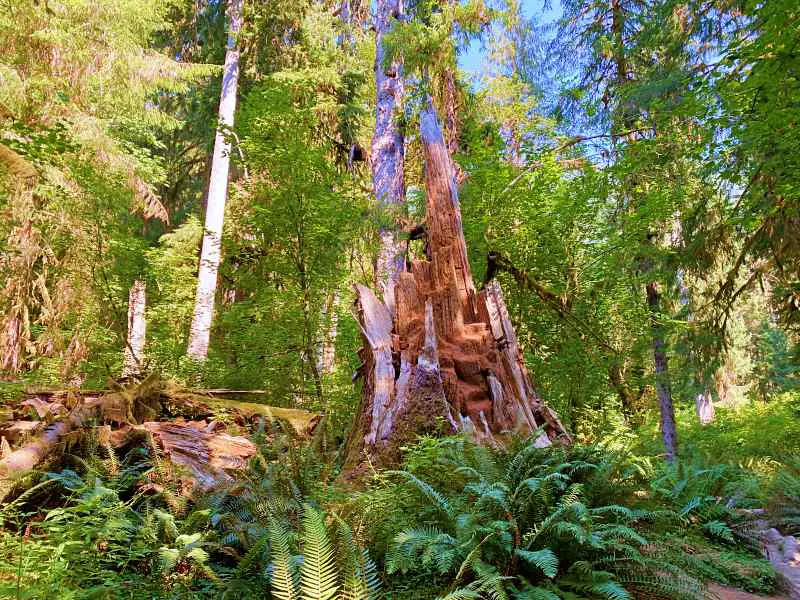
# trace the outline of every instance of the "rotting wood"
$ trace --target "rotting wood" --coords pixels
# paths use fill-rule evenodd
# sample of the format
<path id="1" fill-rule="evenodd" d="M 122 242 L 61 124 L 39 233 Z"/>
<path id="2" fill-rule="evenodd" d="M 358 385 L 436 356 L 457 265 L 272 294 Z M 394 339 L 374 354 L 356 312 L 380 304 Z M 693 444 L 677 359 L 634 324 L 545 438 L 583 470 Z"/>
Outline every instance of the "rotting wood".
<path id="1" fill-rule="evenodd" d="M 189 493 L 195 490 L 206 491 L 212 488 L 233 483 L 234 479 L 229 471 L 240 471 L 246 468 L 249 459 L 255 455 L 257 450 L 254 443 L 242 436 L 235 436 L 222 432 L 209 431 L 192 423 L 146 422 L 128 429 L 124 438 L 116 441 L 115 445 L 122 445 L 144 432 L 150 433 L 164 455 L 172 464 L 185 471 L 188 477 L 183 477 L 184 488 Z"/>
<path id="2" fill-rule="evenodd" d="M 170 425 L 181 427 L 190 425 L 156 420 L 162 417 L 214 418 L 220 412 L 232 413 L 246 424 L 257 418 L 286 422 L 299 437 L 310 436 L 322 417 L 318 414 L 298 409 L 278 408 L 256 403 L 228 400 L 218 396 L 230 393 L 242 394 L 243 390 L 212 390 L 213 394 L 204 394 L 199 390 L 186 390 L 152 373 L 136 385 L 99 394 L 86 395 L 76 390 L 52 390 L 32 396 L 19 405 L 26 410 L 33 408 L 39 416 L 50 417 L 52 406 L 63 406 L 61 400 L 73 407 L 65 416 L 48 424 L 44 421 L 12 421 L 0 432 L 9 442 L 11 430 L 20 423 L 31 423 L 30 432 L 36 434 L 17 448 L 5 453 L 0 460 L 0 502 L 13 488 L 16 480 L 36 467 L 60 449 L 65 439 L 70 433 L 96 423 L 113 424 L 122 428 L 141 427 L 162 430 L 179 435 Z M 207 436 L 217 433 L 214 427 L 204 431 L 197 442 L 215 450 L 210 456 L 217 456 L 197 480 L 203 489 L 208 482 L 208 477 L 223 465 L 226 454 L 232 460 L 240 455 L 244 438 L 233 440 L 226 434 L 216 440 Z M 199 467 L 194 463 L 189 470 L 194 473 Z M 119 429 L 108 434 L 118 436 Z M 32 436 L 20 434 L 20 438 Z"/>
<path id="3" fill-rule="evenodd" d="M 399 274 L 394 297 L 395 314 L 365 286 L 356 285 L 358 317 L 364 343 L 361 353 L 363 378 L 362 403 L 346 449 L 346 470 L 354 471 L 369 453 L 373 465 L 398 460 L 400 446 L 422 432 L 472 432 L 477 439 L 500 442 L 504 434 L 533 432 L 542 427 L 537 445 L 549 445 L 553 439 L 571 439 L 556 416 L 539 398 L 528 373 L 498 283 L 492 282 L 479 292 L 474 287 L 464 239 L 453 164 L 430 101 L 420 114 L 420 129 L 424 152 L 428 242 L 426 259 L 411 260 L 408 270 Z"/>

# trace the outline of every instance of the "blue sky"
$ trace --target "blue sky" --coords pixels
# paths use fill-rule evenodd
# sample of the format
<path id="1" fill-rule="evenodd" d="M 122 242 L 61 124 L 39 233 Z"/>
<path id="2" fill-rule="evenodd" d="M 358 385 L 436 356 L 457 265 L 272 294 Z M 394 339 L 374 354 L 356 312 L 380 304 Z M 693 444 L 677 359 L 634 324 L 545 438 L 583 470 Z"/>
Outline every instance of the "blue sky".
<path id="1" fill-rule="evenodd" d="M 562 14 L 561 7 L 558 0 L 550 0 L 550 5 L 546 11 L 544 5 L 546 0 L 521 0 L 521 5 L 523 14 L 527 19 L 534 15 L 542 23 L 551 22 L 559 18 Z M 472 43 L 468 49 L 459 56 L 459 64 L 460 68 L 469 74 L 474 75 L 480 74 L 483 68 L 483 62 L 485 51 L 480 42 L 477 41 Z"/>

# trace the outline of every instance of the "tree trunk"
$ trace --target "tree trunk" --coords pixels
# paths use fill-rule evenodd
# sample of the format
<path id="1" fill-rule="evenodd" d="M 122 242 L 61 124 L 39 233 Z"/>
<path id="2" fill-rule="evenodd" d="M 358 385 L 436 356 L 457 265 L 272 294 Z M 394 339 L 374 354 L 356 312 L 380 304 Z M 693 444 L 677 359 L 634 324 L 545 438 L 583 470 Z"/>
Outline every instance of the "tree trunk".
<path id="1" fill-rule="evenodd" d="M 391 311 L 367 287 L 356 285 L 359 318 L 365 345 L 361 352 L 364 382 L 362 404 L 347 447 L 346 468 L 350 471 L 358 466 L 367 452 L 374 464 L 388 464 L 399 459 L 399 447 L 421 433 L 443 433 L 470 432 L 479 440 L 496 440 L 511 432 L 529 433 L 541 426 L 545 428 L 536 443 L 547 446 L 555 437 L 570 439 L 555 414 L 541 402 L 531 383 L 498 284 L 494 281 L 476 293 L 468 260 L 452 163 L 430 100 L 420 114 L 420 132 L 424 149 L 429 259 L 411 261 L 410 272 L 400 272 L 396 290 L 396 319 L 392 319 Z"/>
<path id="2" fill-rule="evenodd" d="M 379 207 L 386 209 L 389 216 L 405 202 L 404 172 L 404 139 L 395 116 L 401 111 L 404 89 L 402 75 L 402 64 L 396 60 L 384 70 L 383 64 L 385 53 L 383 42 L 384 36 L 391 31 L 395 19 L 403 13 L 402 0 L 377 0 L 375 24 L 376 38 L 375 78 L 376 82 L 376 122 L 370 156 L 374 191 Z M 383 226 L 379 231 L 380 247 L 376 268 L 376 281 L 391 315 L 395 314 L 395 289 L 399 275 L 404 269 L 403 245 L 398 238 L 396 227 Z"/>
<path id="3" fill-rule="evenodd" d="M 219 127 L 216 133 L 207 201 L 206 216 L 199 268 L 195 309 L 190 332 L 187 354 L 196 361 L 203 361 L 207 358 L 217 284 L 217 278 L 221 257 L 221 242 L 227 193 L 231 145 L 222 129 L 233 127 L 239 74 L 239 52 L 236 39 L 242 24 L 242 0 L 228 0 L 227 12 L 228 24 L 228 38 L 219 109 Z"/>
<path id="4" fill-rule="evenodd" d="M 620 402 L 622 411 L 625 419 L 629 424 L 633 422 L 636 411 L 636 403 L 637 397 L 626 380 L 625 367 L 622 361 L 615 360 L 608 368 L 608 375 L 610 383 L 616 392 Z"/>
<path id="5" fill-rule="evenodd" d="M 677 455 L 677 436 L 674 409 L 669 379 L 668 362 L 665 348 L 664 333 L 659 321 L 660 303 L 660 296 L 657 282 L 650 282 L 646 287 L 648 307 L 650 311 L 652 341 L 656 383 L 656 390 L 659 404 L 661 419 L 661 428 L 667 460 L 673 462 Z"/>
<path id="6" fill-rule="evenodd" d="M 127 342 L 124 352 L 122 377 L 129 377 L 141 374 L 143 363 L 146 334 L 146 321 L 145 317 L 146 299 L 146 291 L 145 282 L 141 280 L 136 280 L 131 287 L 129 293 Z"/>
<path id="7" fill-rule="evenodd" d="M 316 362 L 318 372 L 323 375 L 328 375 L 332 374 L 334 370 L 335 354 L 335 344 L 338 326 L 338 312 L 339 292 L 335 291 L 330 297 L 329 301 L 323 306 L 320 325 L 322 332 L 321 340 L 317 343 L 316 354 Z"/>

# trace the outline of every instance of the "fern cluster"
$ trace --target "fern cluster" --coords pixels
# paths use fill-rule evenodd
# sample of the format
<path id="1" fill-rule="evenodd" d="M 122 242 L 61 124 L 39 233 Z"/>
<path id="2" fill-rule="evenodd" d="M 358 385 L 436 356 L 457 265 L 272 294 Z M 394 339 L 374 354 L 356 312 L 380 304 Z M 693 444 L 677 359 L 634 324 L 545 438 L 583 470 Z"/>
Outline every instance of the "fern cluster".
<path id="1" fill-rule="evenodd" d="M 657 471 L 650 461 L 594 447 L 581 446 L 540 449 L 528 443 L 511 444 L 507 450 L 481 448 L 459 438 L 438 441 L 424 440 L 407 454 L 406 470 L 390 472 L 397 488 L 416 495 L 413 523 L 395 535 L 385 560 L 388 578 L 422 576 L 437 584 L 443 598 L 602 598 L 620 600 L 642 593 L 661 598 L 697 598 L 705 595 L 701 578 L 737 583 L 723 568 L 710 569 L 710 563 L 676 560 L 656 542 L 666 534 L 687 530 L 708 538 L 708 544 L 748 539 L 748 518 L 736 510 L 736 496 L 718 496 L 725 473 L 688 468 L 681 471 Z M 769 569 L 753 558 L 752 563 L 769 582 Z M 737 564 L 744 556 L 715 554 Z"/>

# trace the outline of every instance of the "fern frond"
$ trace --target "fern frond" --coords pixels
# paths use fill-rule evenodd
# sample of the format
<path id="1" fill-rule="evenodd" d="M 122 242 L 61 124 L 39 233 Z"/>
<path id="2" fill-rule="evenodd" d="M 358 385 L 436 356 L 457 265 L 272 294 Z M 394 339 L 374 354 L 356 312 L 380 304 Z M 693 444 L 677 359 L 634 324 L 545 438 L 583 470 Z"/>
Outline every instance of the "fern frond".
<path id="1" fill-rule="evenodd" d="M 415 486 L 431 503 L 435 507 L 451 520 L 454 518 L 454 510 L 445 497 L 431 486 L 407 471 L 389 471 L 386 473 L 399 475 L 405 478 Z"/>
<path id="2" fill-rule="evenodd" d="M 300 588 L 304 600 L 329 600 L 335 596 L 339 587 L 337 581 L 338 575 L 334 559 L 333 547 L 330 542 L 324 520 L 321 514 L 307 503 L 303 518 L 303 562 L 300 569 Z"/>
<path id="3" fill-rule="evenodd" d="M 298 575 L 292 563 L 289 547 L 289 535 L 282 525 L 277 519 L 271 518 L 269 530 L 270 534 L 271 556 L 272 561 L 271 570 L 271 595 L 280 600 L 299 600 L 298 587 Z"/>
<path id="4" fill-rule="evenodd" d="M 559 562 L 557 556 L 549 548 L 536 551 L 532 551 L 520 549 L 516 550 L 516 554 L 528 564 L 540 570 L 546 577 L 551 578 L 556 577 Z"/>

